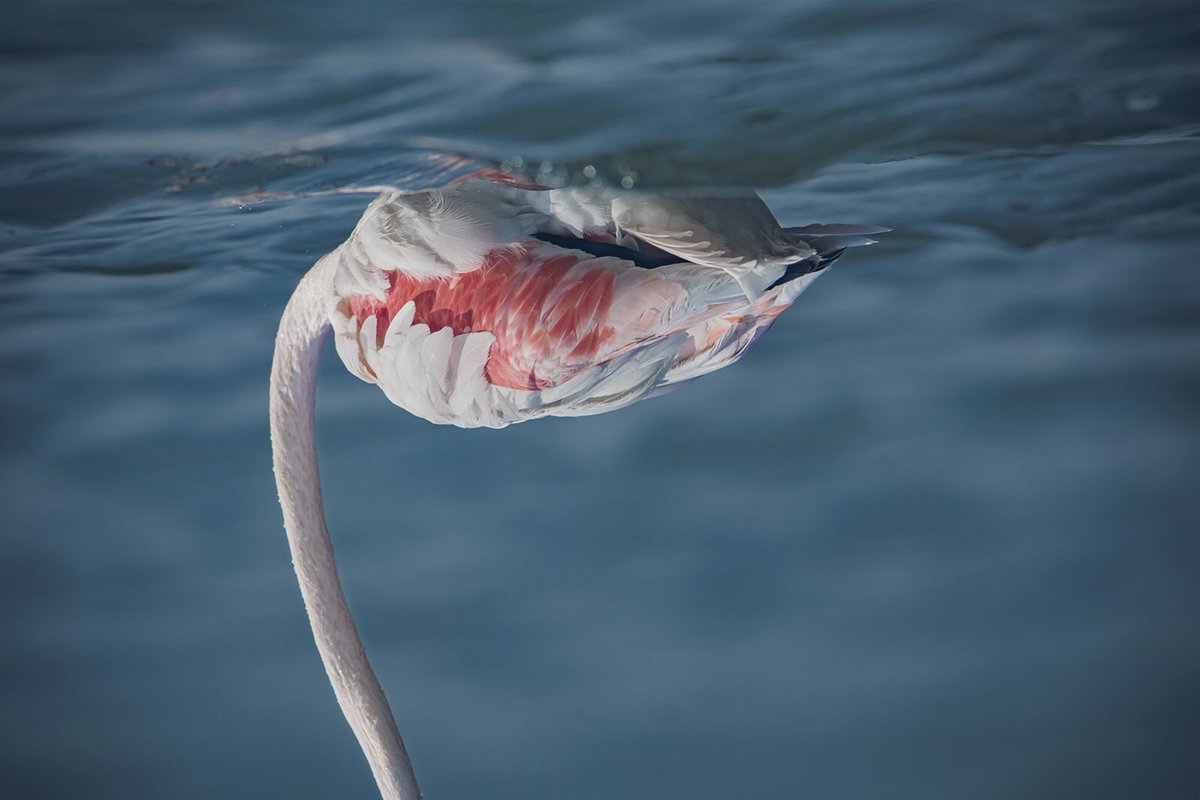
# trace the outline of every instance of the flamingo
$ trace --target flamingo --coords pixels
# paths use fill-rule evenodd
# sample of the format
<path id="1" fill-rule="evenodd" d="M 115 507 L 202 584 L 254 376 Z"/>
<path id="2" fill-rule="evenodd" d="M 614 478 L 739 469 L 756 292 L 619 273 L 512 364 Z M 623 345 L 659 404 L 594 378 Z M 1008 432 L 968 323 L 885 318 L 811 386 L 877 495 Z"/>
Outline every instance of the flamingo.
<path id="1" fill-rule="evenodd" d="M 316 368 L 324 339 L 332 332 L 337 352 L 351 373 L 380 387 L 393 403 L 433 423 L 498 428 L 543 416 L 587 415 L 617 409 L 735 362 L 846 247 L 869 244 L 884 228 L 855 225 L 815 225 L 784 229 L 757 195 L 750 193 L 698 196 L 640 193 L 591 187 L 548 189 L 501 170 L 487 168 L 453 176 L 436 189 L 405 191 L 384 187 L 345 242 L 316 263 L 300 282 L 281 316 L 270 379 L 270 424 L 274 470 L 292 560 L 318 651 L 344 716 L 355 734 L 384 800 L 420 800 L 420 791 L 395 719 L 365 652 L 341 586 L 323 511 L 314 433 Z"/>

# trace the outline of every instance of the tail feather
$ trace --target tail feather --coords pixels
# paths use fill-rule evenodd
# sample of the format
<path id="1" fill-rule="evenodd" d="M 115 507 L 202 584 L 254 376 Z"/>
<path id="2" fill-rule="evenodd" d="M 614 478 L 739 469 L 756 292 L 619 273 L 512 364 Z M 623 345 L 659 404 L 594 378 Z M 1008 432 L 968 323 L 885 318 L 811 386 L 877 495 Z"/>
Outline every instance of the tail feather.
<path id="1" fill-rule="evenodd" d="M 816 251 L 822 258 L 831 260 L 843 250 L 849 247 L 870 245 L 877 242 L 870 236 L 891 232 L 888 228 L 878 226 L 845 224 L 814 224 L 805 226 L 784 228 L 785 232 L 793 239 L 806 243 Z"/>
<path id="2" fill-rule="evenodd" d="M 836 260 L 847 248 L 875 244 L 876 240 L 870 237 L 874 235 L 890 232 L 889 228 L 879 226 L 848 224 L 812 224 L 804 226 L 783 228 L 785 234 L 795 242 L 805 244 L 815 252 L 814 256 L 790 265 L 784 275 L 772 285 L 776 286 L 806 274 L 824 269 Z"/>

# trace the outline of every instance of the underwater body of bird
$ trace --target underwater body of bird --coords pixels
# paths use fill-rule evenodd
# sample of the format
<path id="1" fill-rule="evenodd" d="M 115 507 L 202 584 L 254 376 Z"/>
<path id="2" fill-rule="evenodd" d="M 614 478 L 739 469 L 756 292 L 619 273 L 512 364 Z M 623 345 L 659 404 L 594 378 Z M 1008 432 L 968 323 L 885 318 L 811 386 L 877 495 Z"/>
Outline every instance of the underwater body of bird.
<path id="1" fill-rule="evenodd" d="M 340 705 L 366 756 L 384 799 L 415 800 L 421 796 L 393 715 L 367 658 L 341 588 L 323 513 L 314 433 L 316 366 L 324 339 L 332 330 L 338 352 L 350 372 L 381 387 L 392 402 L 429 421 L 466 427 L 500 427 L 546 415 L 575 416 L 614 410 L 734 362 L 846 247 L 869 244 L 884 228 L 841 224 L 783 228 L 756 194 L 668 195 L 586 188 L 547 189 L 497 170 L 484 169 L 454 176 L 436 189 L 384 191 L 368 208 L 348 240 L 318 262 L 300 282 L 281 319 L 271 377 L 270 418 L 275 475 L 293 562 L 317 646 Z"/>

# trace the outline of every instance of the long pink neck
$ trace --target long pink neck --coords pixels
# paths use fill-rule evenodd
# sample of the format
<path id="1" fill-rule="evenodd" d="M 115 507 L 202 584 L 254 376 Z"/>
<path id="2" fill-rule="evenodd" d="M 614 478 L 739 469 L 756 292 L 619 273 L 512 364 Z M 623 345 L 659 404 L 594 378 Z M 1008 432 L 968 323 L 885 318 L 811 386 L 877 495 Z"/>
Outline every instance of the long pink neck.
<path id="1" fill-rule="evenodd" d="M 318 361 L 329 326 L 327 304 L 332 293 L 333 260 L 321 260 L 301 281 L 283 313 L 276 341 L 270 384 L 270 422 L 274 470 L 292 560 L 318 650 L 340 706 L 358 740 L 385 800 L 419 800 L 420 794 L 413 771 L 387 701 L 368 660 L 341 587 L 324 516 L 315 442 L 315 389 Z"/>

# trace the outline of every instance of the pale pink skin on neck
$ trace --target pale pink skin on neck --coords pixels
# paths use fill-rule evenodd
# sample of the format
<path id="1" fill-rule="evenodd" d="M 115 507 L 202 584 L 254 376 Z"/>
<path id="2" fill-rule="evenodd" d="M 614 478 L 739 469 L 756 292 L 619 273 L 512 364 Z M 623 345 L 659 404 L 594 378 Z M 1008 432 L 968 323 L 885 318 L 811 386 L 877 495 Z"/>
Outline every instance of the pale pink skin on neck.
<path id="1" fill-rule="evenodd" d="M 485 378 L 495 386 L 523 390 L 543 390 L 567 380 L 589 366 L 606 359 L 631 344 L 659 333 L 666 311 L 685 302 L 687 292 L 679 284 L 615 259 L 606 259 L 533 241 L 489 252 L 478 269 L 446 278 L 424 278 L 390 270 L 386 301 L 360 294 L 346 298 L 351 312 L 360 325 L 370 316 L 376 317 L 377 343 L 381 347 L 391 319 L 410 301 L 416 306 L 412 324 L 426 324 L 432 333 L 448 327 L 455 335 L 486 330 L 495 337 L 485 369 Z"/>

